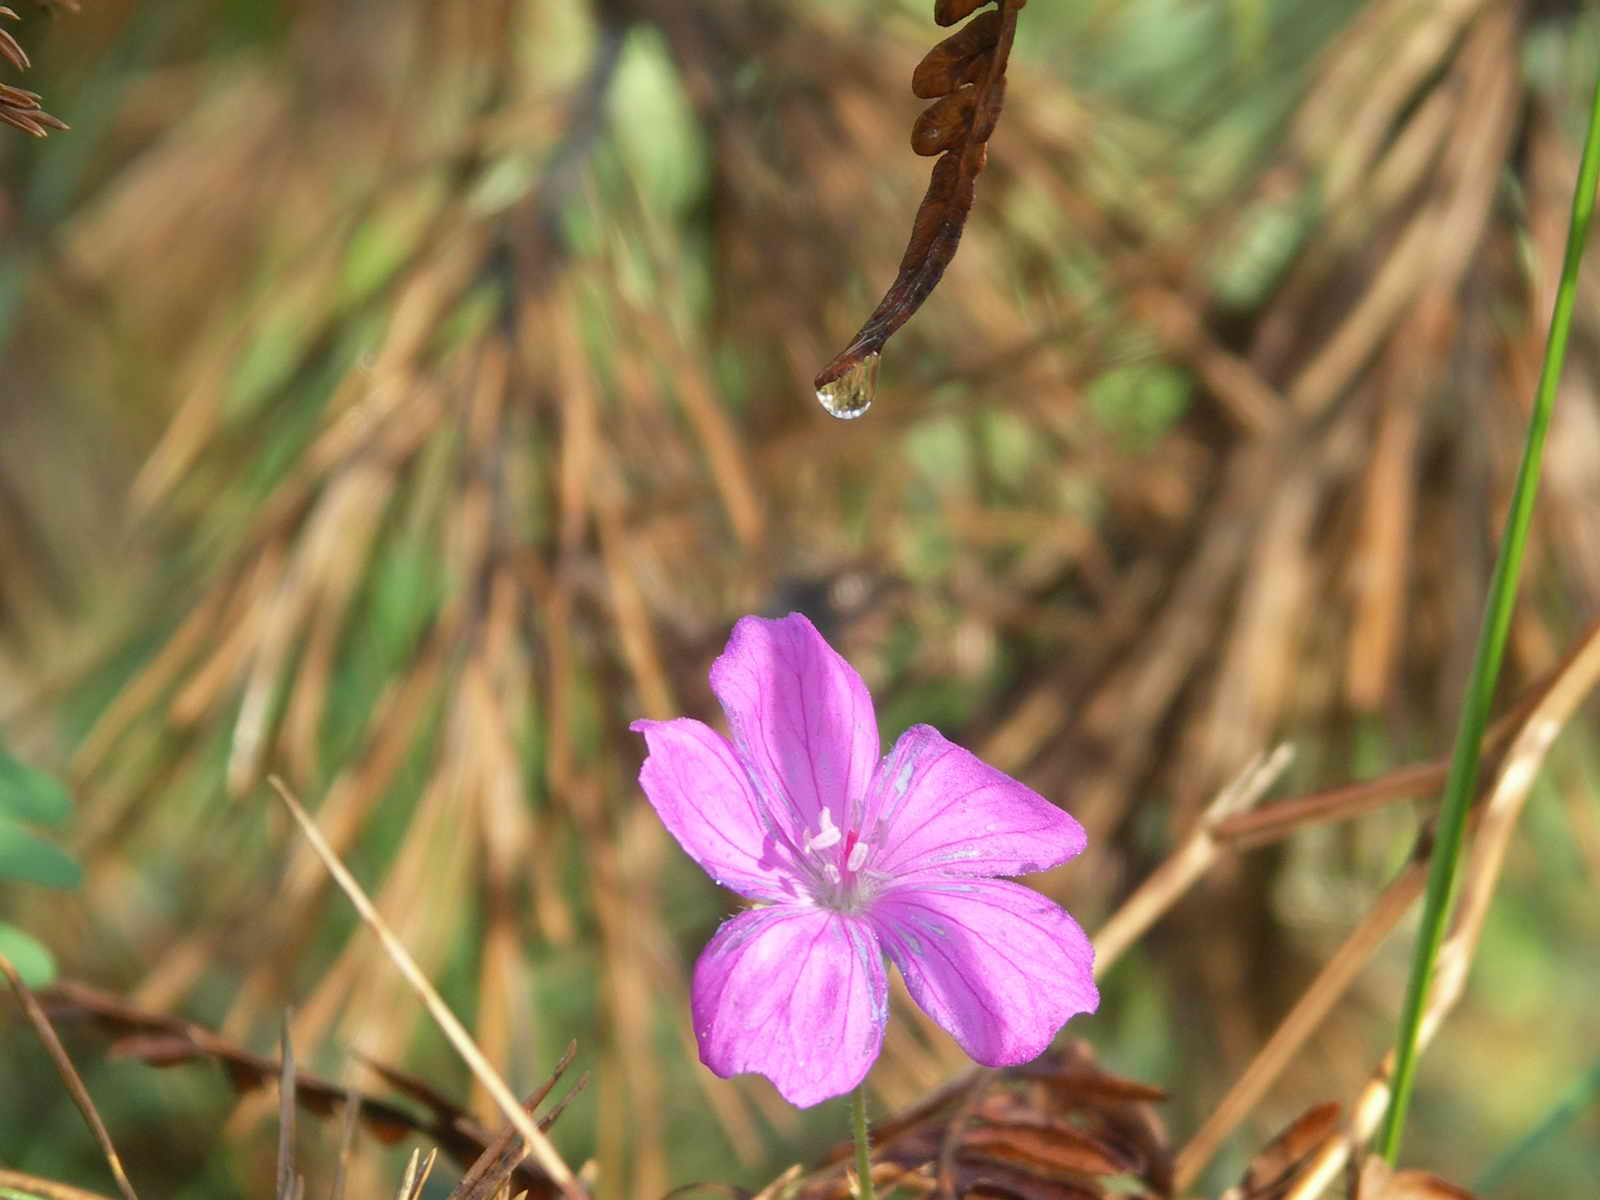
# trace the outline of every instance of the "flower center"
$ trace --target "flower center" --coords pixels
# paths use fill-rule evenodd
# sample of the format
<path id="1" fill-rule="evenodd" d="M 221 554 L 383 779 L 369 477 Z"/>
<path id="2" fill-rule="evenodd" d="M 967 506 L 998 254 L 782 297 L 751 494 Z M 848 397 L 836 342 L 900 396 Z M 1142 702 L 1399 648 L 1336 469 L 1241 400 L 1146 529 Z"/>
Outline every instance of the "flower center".
<path id="1" fill-rule="evenodd" d="M 821 811 L 819 831 L 805 842 L 802 848 L 804 863 L 811 881 L 813 898 L 819 905 L 845 913 L 859 913 L 877 892 L 882 876 L 866 867 L 873 847 L 862 839 L 858 830 L 841 830 L 835 825 L 831 812 L 825 808 Z"/>

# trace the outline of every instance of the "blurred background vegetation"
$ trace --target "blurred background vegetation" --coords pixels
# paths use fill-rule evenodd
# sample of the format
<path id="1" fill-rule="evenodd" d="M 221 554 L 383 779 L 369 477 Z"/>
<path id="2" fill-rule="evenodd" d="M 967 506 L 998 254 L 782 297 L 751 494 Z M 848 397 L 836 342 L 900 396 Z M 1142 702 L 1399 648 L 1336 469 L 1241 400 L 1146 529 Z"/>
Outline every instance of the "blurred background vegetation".
<path id="1" fill-rule="evenodd" d="M 290 782 L 515 1088 L 537 1084 L 571 1038 L 593 1081 L 553 1130 L 569 1162 L 594 1160 L 604 1195 L 653 1197 L 694 1178 L 756 1185 L 843 1132 L 838 1110 L 788 1111 L 763 1080 L 718 1081 L 696 1063 L 686 1007 L 687 967 L 731 904 L 673 847 L 633 782 L 643 751 L 627 720 L 713 712 L 704 672 L 739 614 L 805 610 L 869 680 L 886 739 L 925 719 L 1070 808 L 1091 830 L 1090 851 L 1039 882 L 1095 930 L 1255 753 L 1287 738 L 1298 754 L 1280 795 L 1338 784 L 1446 752 L 1551 306 L 1588 87 L 1600 65 L 1600 4 L 1554 0 L 1037 0 L 1022 13 L 1007 102 L 962 248 L 938 292 L 885 352 L 878 405 L 850 425 L 824 415 L 809 383 L 890 281 L 927 174 L 908 147 L 911 69 L 938 36 L 926 0 L 163 0 L 86 0 L 80 11 L 17 2 L 30 86 L 71 132 L 0 138 L 0 734 L 16 757 L 67 782 L 75 809 L 57 837 L 83 868 L 76 888 L 4 887 L 0 917 L 49 946 L 61 972 L 272 1054 L 284 1005 L 304 1067 L 373 1086 L 359 1055 L 402 1066 L 466 1103 L 470 1081 L 268 796 L 267 774 Z M 1410 850 L 1427 799 L 1314 830 L 1221 864 L 1108 975 L 1101 1012 L 1072 1026 L 1109 1068 L 1168 1089 L 1163 1118 L 1180 1142 L 1203 1120 Z M 1405 1159 L 1468 1185 L 1560 1108 L 1600 1058 L 1591 1005 L 1600 983 L 1600 741 L 1588 716 L 1562 738 L 1513 849 L 1467 998 L 1426 1058 Z M 1589 264 L 1504 691 L 1520 694 L 1555 665 L 1600 607 L 1600 272 Z M 162 1072 L 70 1042 L 133 1178 L 155 1196 L 268 1195 L 275 1142 L 270 1106 L 201 1064 Z M 1391 1040 L 1410 946 L 1402 925 L 1205 1178 L 1212 1195 L 1269 1135 L 1314 1101 L 1351 1098 Z M 96 1150 L 28 1030 L 0 1029 L 0 1163 L 104 1187 Z M 1587 1195 L 1600 1171 L 1600 1109 L 1591 1096 L 1494 1188 L 1494 1195 Z M 906 1008 L 870 1081 L 884 1109 L 912 1103 L 961 1067 L 960 1051 Z M 361 1138 L 353 1170 L 388 1195 L 404 1151 Z M 330 1163 L 336 1131 L 306 1123 L 301 1161 Z"/>

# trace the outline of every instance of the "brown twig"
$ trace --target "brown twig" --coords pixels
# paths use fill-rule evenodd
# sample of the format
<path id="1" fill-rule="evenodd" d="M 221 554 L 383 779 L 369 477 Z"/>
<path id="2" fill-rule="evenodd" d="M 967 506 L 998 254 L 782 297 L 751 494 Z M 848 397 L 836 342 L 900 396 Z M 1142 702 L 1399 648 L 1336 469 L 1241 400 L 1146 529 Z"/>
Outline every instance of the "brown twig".
<path id="1" fill-rule="evenodd" d="M 1440 759 L 1403 766 L 1369 780 L 1338 786 L 1286 799 L 1249 811 L 1236 812 L 1219 820 L 1212 832 L 1216 839 L 1241 850 L 1275 842 L 1308 825 L 1352 819 L 1403 799 L 1424 796 L 1440 788 L 1448 771 L 1448 759 Z M 1542 701 L 1552 684 L 1570 664 L 1570 659 L 1548 679 L 1528 691 L 1485 734 L 1484 751 L 1487 761 L 1500 752 Z"/>
<path id="2" fill-rule="evenodd" d="M 1199 1129 L 1177 1155 L 1174 1175 L 1180 1191 L 1190 1186 L 1223 1143 L 1252 1110 L 1343 995 L 1380 944 L 1401 920 L 1426 883 L 1428 864 L 1426 856 L 1414 858 L 1387 887 L 1364 918 L 1327 963 Z"/>
<path id="3" fill-rule="evenodd" d="M 286 1009 L 282 1020 L 279 1086 L 279 1138 L 276 1177 L 276 1200 L 293 1200 L 298 1187 L 303 1186 L 303 1181 L 298 1181 L 294 1167 L 296 1102 L 297 1097 L 296 1070 L 290 1033 L 290 1019 Z"/>
<path id="4" fill-rule="evenodd" d="M 1096 977 L 1101 977 L 1227 850 L 1214 833 L 1218 825 L 1230 816 L 1250 809 L 1281 776 L 1294 756 L 1286 743 L 1268 754 L 1258 755 L 1232 784 L 1222 790 L 1206 810 L 1190 839 L 1155 870 L 1101 927 L 1094 939 Z"/>
<path id="5" fill-rule="evenodd" d="M 136 1193 L 127 1177 L 110 1136 L 87 1091 L 44 1011 L 9 959 L 0 953 L 0 973 L 4 974 L 55 1065 L 59 1075 L 98 1143 L 124 1200 L 137 1200 Z"/>

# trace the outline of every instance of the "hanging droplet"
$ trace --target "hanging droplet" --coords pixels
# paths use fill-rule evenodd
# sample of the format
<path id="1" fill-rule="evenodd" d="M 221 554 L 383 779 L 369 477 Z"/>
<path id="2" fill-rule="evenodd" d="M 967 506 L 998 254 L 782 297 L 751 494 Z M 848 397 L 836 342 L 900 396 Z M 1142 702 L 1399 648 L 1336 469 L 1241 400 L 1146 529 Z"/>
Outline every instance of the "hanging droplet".
<path id="1" fill-rule="evenodd" d="M 875 397 L 880 355 L 872 352 L 854 364 L 838 378 L 820 387 L 816 393 L 818 401 L 829 414 L 841 420 L 854 420 L 867 412 Z"/>

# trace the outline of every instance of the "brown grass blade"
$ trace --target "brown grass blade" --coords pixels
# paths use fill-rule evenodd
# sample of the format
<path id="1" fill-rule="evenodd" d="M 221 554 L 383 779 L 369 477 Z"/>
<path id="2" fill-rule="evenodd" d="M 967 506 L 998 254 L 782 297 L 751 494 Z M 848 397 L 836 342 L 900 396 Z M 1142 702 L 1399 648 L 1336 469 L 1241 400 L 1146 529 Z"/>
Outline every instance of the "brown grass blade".
<path id="1" fill-rule="evenodd" d="M 0 83 L 0 121 L 35 137 L 46 137 L 51 130 L 64 131 L 70 128 L 66 123 L 42 110 L 40 97 L 31 91 Z M 19 70 L 26 70 L 32 65 L 27 53 L 10 32 L 0 27 L 0 56 Z M 19 20 L 18 14 L 8 7 L 0 6 L 0 18 Z"/>
<path id="2" fill-rule="evenodd" d="M 19 70 L 27 70 L 32 64 L 25 51 L 9 31 L 0 27 L 0 57 L 4 58 Z M 0 15 L 14 20 L 19 19 L 18 14 L 6 7 L 0 7 Z"/>

